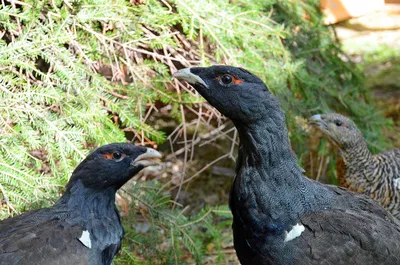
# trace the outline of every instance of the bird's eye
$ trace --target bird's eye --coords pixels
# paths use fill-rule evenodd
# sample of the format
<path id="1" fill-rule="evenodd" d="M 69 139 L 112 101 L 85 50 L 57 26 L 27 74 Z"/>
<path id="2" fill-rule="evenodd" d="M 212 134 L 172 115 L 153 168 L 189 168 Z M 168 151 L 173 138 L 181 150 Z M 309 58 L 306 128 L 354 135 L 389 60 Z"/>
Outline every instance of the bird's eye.
<path id="1" fill-rule="evenodd" d="M 113 159 L 116 160 L 120 160 L 122 158 L 122 154 L 119 152 L 114 152 L 113 155 Z"/>
<path id="2" fill-rule="evenodd" d="M 119 162 L 123 160 L 127 154 L 123 153 L 117 151 L 115 152 L 103 154 L 103 157 L 109 160 L 113 160 L 117 162 Z"/>
<path id="3" fill-rule="evenodd" d="M 233 81 L 233 79 L 231 75 L 226 74 L 225 76 L 224 74 L 221 78 L 221 82 L 226 85 L 231 84 Z"/>
<path id="4" fill-rule="evenodd" d="M 340 127 L 340 125 L 341 127 L 343 123 L 339 120 L 336 120 L 335 122 L 336 126 Z"/>

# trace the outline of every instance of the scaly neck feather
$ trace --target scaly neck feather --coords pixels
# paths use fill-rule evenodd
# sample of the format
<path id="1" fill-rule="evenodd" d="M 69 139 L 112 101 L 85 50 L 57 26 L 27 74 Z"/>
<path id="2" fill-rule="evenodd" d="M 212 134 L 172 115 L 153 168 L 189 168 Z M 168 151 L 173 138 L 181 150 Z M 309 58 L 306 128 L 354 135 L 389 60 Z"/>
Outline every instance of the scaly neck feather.
<path id="1" fill-rule="evenodd" d="M 60 205 L 64 210 L 78 212 L 82 216 L 86 217 L 91 216 L 103 216 L 109 212 L 115 211 L 115 196 L 116 190 L 112 187 L 105 189 L 97 190 L 88 188 L 83 185 L 81 181 L 77 180 L 72 185 L 68 185 L 66 190 L 62 197 L 56 202 L 56 205 Z"/>
<path id="2" fill-rule="evenodd" d="M 345 149 L 341 149 L 341 154 L 343 158 L 346 165 L 347 166 L 353 166 L 351 165 L 360 166 L 367 166 L 373 163 L 375 163 L 372 153 L 369 151 L 368 146 L 363 137 L 361 136 L 360 140 L 355 144 L 351 145 L 350 147 Z"/>
<path id="3" fill-rule="evenodd" d="M 249 124 L 243 124 L 234 120 L 236 128 L 238 129 L 240 141 L 239 158 L 238 162 L 240 167 L 261 168 L 265 169 L 272 173 L 278 173 L 280 176 L 273 174 L 269 174 L 262 177 L 269 178 L 264 181 L 291 182 L 296 182 L 303 179 L 302 172 L 304 171 L 298 166 L 296 157 L 291 148 L 285 121 L 285 117 L 283 112 L 278 105 L 278 109 L 273 108 L 269 109 L 266 115 L 261 119 Z"/>
<path id="4" fill-rule="evenodd" d="M 302 175 L 303 169 L 297 164 L 296 157 L 292 152 L 285 122 L 284 114 L 278 103 L 267 102 L 263 118 L 248 124 L 244 124 L 238 121 L 234 121 L 235 125 L 238 130 L 240 139 L 239 157 L 237 163 L 237 176 L 232 187 L 230 205 L 234 216 L 251 227 L 256 231 L 265 231 L 269 229 L 273 232 L 281 232 L 289 226 L 296 223 L 299 215 L 319 208 L 328 207 L 332 193 L 323 186 L 317 184 Z"/>

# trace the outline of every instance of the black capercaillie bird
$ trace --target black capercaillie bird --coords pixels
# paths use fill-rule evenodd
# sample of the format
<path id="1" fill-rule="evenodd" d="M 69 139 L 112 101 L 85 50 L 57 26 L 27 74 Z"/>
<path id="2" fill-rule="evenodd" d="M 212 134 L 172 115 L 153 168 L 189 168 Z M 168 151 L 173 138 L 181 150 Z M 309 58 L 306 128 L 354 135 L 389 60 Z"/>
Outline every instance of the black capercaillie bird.
<path id="1" fill-rule="evenodd" d="M 161 156 L 155 149 L 141 147 L 126 143 L 116 143 L 100 147 L 85 158 L 74 171 L 66 187 L 66 191 L 58 201 L 51 207 L 28 212 L 12 218 L 7 219 L 0 222 L 0 265 L 106 265 L 111 264 L 113 258 L 120 249 L 124 232 L 118 212 L 115 206 L 115 192 L 132 177 L 146 166 L 154 165 Z"/>
<path id="2" fill-rule="evenodd" d="M 240 143 L 236 169 L 237 174 L 231 189 L 229 204 L 233 215 L 233 232 L 235 249 L 242 265 L 312 265 L 330 264 L 334 265 L 355 264 L 371 265 L 382 264 L 391 265 L 400 264 L 400 224 L 377 203 L 364 195 L 351 192 L 339 187 L 319 183 L 304 176 L 290 145 L 284 114 L 277 99 L 269 91 L 267 87 L 258 77 L 243 69 L 230 66 L 213 66 L 186 68 L 178 71 L 174 77 L 189 83 L 212 105 L 223 114 L 232 120 L 238 131 Z"/>
<path id="3" fill-rule="evenodd" d="M 398 148 L 373 155 L 369 150 L 366 141 L 354 122 L 347 117 L 334 113 L 328 114 L 319 114 L 312 116 L 309 120 L 310 123 L 320 129 L 329 142 L 339 149 L 345 164 L 345 181 L 344 186 L 354 191 L 361 192 L 376 200 L 395 217 L 400 220 L 400 151 Z"/>

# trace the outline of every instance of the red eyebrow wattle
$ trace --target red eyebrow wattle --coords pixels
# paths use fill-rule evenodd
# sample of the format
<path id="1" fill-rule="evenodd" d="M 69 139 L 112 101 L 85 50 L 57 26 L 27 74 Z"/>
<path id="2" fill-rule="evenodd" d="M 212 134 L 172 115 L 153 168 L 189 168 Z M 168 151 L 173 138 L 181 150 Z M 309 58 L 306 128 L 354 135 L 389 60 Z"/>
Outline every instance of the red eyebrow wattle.
<path id="1" fill-rule="evenodd" d="M 237 79 L 235 76 L 231 75 L 230 75 L 232 78 L 234 84 L 240 84 L 244 82 L 245 81 L 241 79 Z M 218 76 L 214 79 L 219 80 L 220 78 L 220 76 Z"/>
<path id="2" fill-rule="evenodd" d="M 103 158 L 104 157 L 107 159 L 112 159 L 113 155 L 113 153 L 106 153 L 108 154 L 103 154 Z"/>
<path id="3" fill-rule="evenodd" d="M 244 80 L 235 78 L 236 77 L 232 76 L 233 82 L 235 84 L 240 84 L 244 82 Z"/>

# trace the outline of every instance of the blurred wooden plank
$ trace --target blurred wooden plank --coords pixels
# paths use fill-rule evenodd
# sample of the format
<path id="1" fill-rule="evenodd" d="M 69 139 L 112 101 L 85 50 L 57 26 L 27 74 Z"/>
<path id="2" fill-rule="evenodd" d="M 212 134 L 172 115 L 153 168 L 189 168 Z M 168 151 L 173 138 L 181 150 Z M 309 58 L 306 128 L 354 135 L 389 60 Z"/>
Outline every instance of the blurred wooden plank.
<path id="1" fill-rule="evenodd" d="M 321 10 L 325 15 L 324 24 L 332 24 L 351 18 L 360 16 L 374 11 L 381 10 L 385 4 L 385 0 L 321 0 Z M 396 0 L 391 0 L 392 1 Z"/>

